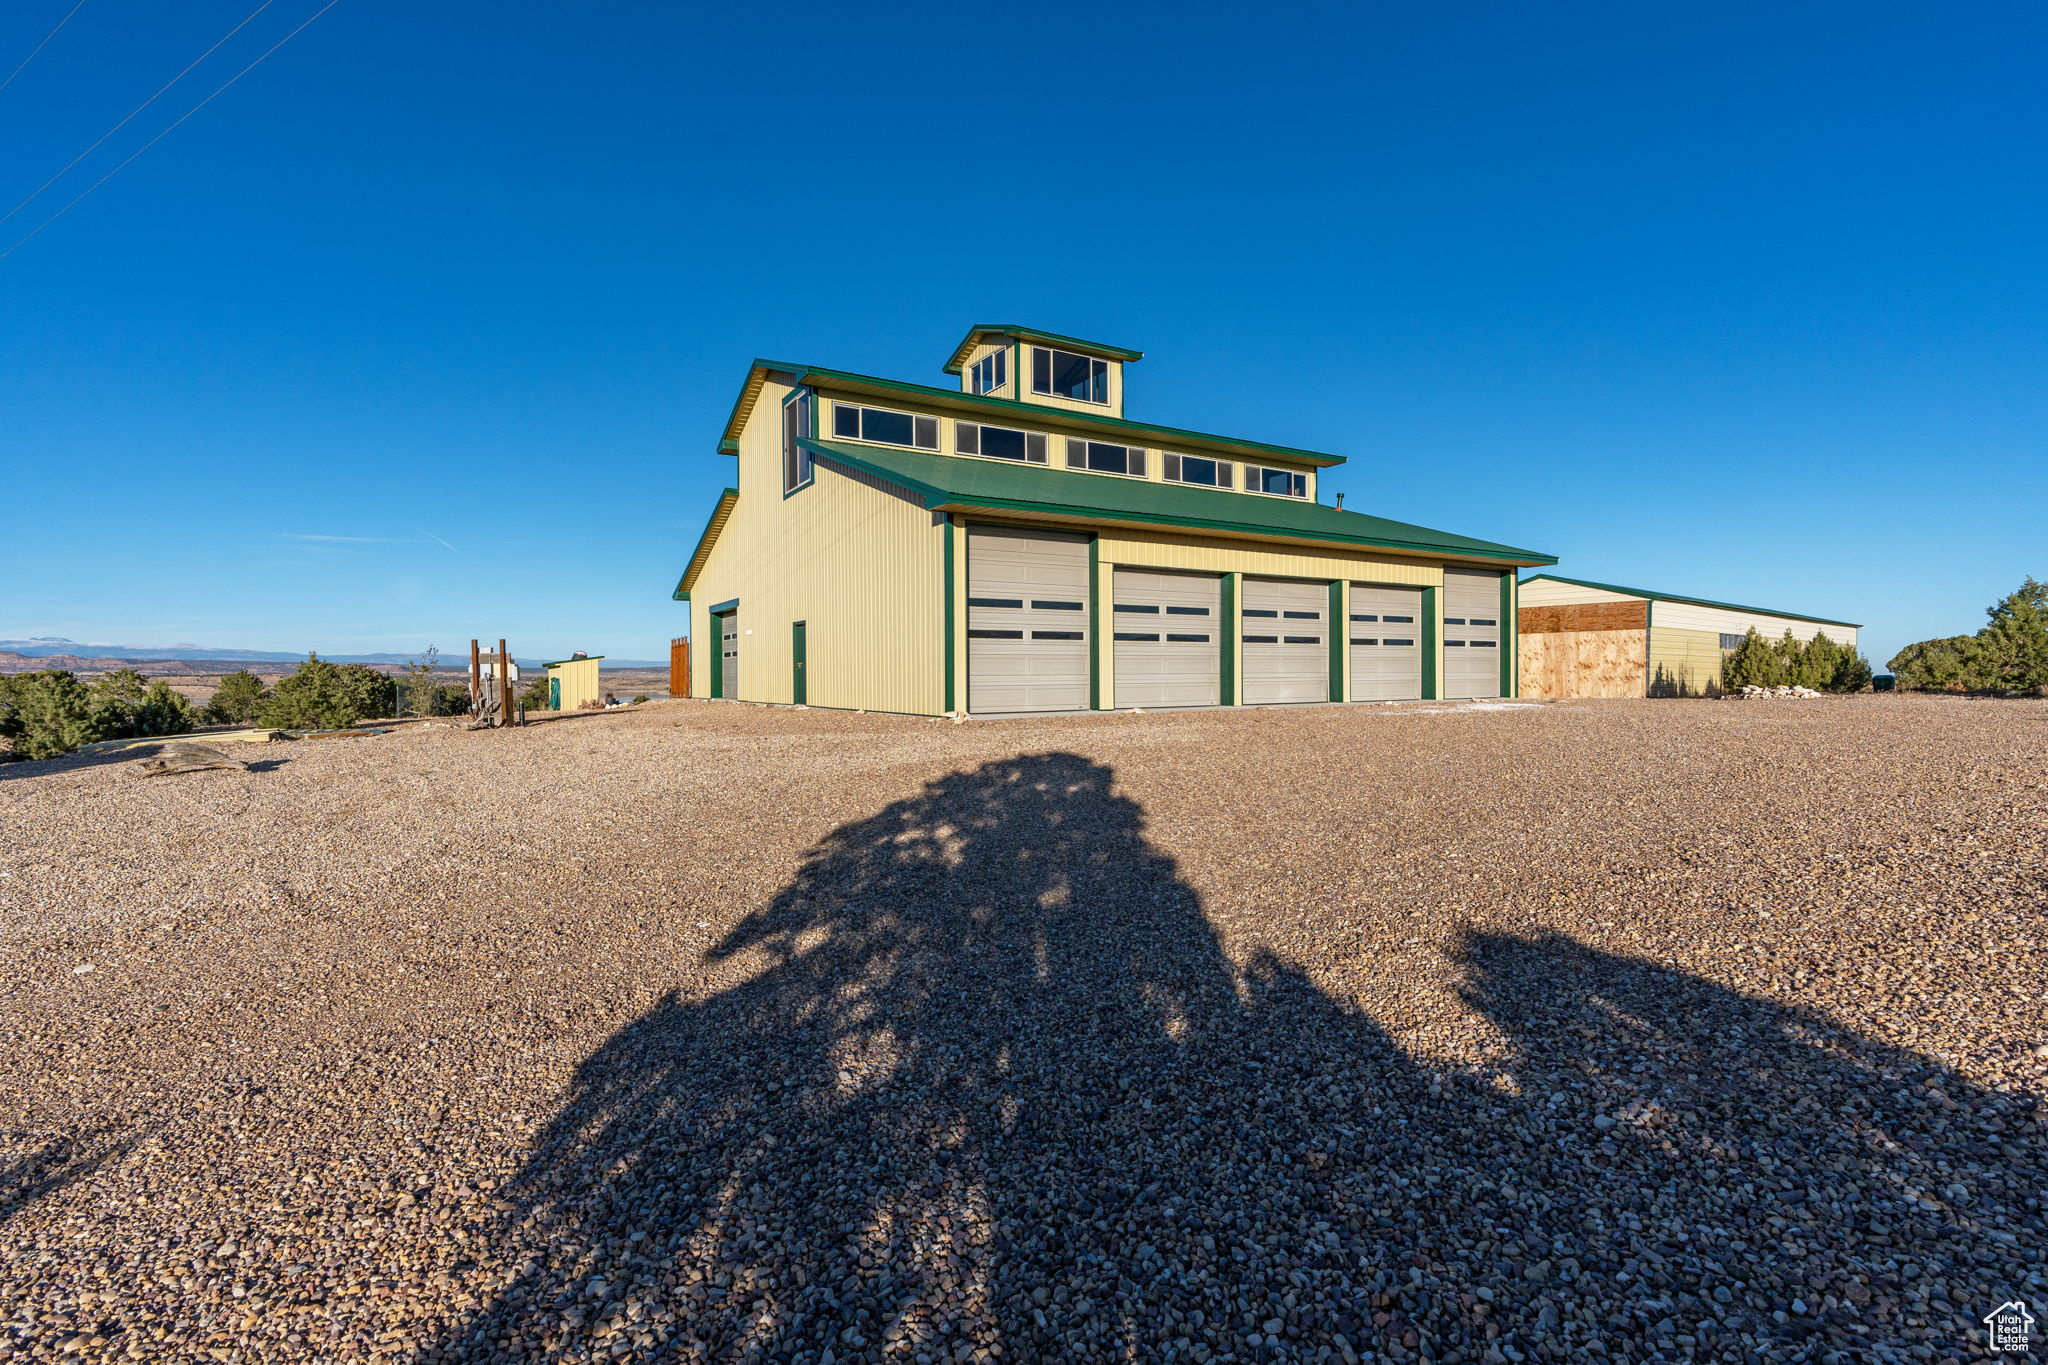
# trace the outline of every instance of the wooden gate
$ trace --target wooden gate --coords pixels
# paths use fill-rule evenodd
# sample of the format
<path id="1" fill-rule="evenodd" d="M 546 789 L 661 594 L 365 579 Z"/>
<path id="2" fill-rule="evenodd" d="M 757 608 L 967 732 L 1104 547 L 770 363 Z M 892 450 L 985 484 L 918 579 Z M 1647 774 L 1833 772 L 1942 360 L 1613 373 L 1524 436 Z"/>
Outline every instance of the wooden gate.
<path id="1" fill-rule="evenodd" d="M 686 637 L 678 637 L 671 640 L 669 692 L 669 697 L 687 697 L 691 696 L 689 666 L 689 643 Z"/>

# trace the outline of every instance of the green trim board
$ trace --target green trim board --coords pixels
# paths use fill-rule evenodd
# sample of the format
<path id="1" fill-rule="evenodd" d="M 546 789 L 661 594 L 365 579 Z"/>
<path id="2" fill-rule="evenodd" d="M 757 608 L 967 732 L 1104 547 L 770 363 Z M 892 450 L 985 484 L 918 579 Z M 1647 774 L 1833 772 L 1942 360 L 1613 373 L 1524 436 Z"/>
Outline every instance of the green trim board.
<path id="1" fill-rule="evenodd" d="M 724 672 L 722 642 L 722 625 L 717 619 L 723 610 L 714 610 L 707 613 L 708 631 L 711 641 L 709 670 L 710 674 L 710 698 L 715 699 L 725 699 Z M 727 603 L 725 607 L 729 610 L 733 604 Z"/>
<path id="2" fill-rule="evenodd" d="M 1234 571 L 1223 573 L 1219 606 L 1223 633 L 1220 655 L 1219 703 L 1224 706 L 1237 706 L 1238 653 L 1241 627 L 1237 606 L 1242 574 Z"/>
<path id="3" fill-rule="evenodd" d="M 739 498 L 738 489 L 729 487 L 722 491 L 673 594 L 674 600 L 687 601 L 696 576 L 701 570 Z"/>
<path id="4" fill-rule="evenodd" d="M 951 713 L 960 709 L 957 697 L 957 623 L 956 519 L 949 514 L 940 525 L 943 542 L 943 596 L 942 607 L 944 614 L 944 712 Z"/>
<path id="5" fill-rule="evenodd" d="M 739 602 L 738 597 L 711 606 L 706 609 L 708 614 L 714 615 L 723 614 L 737 609 Z"/>
<path id="6" fill-rule="evenodd" d="M 544 668 L 549 668 L 573 662 L 594 662 L 602 659 L 607 656 L 584 656 L 580 658 L 572 658 L 553 661 L 547 661 L 540 664 Z"/>
<path id="7" fill-rule="evenodd" d="M 1424 700 L 1441 700 L 1440 676 L 1441 632 L 1440 602 L 1441 588 L 1426 584 L 1421 590 L 1422 658 L 1423 671 L 1421 692 Z"/>
<path id="8" fill-rule="evenodd" d="M 1436 558 L 1447 557 L 1525 564 L 1554 563 L 1553 556 L 1312 503 L 995 461 L 809 439 L 800 442 L 818 459 L 889 481 L 922 498 L 928 510 L 1008 511 L 1063 521 L 1092 520 L 1210 532 L 1250 539 L 1340 545 Z"/>
<path id="9" fill-rule="evenodd" d="M 1011 324 L 977 324 L 971 328 L 943 368 L 945 373 L 956 375 L 961 373 L 967 355 L 983 337 L 998 336 L 1020 342 L 1026 341 L 1065 348 L 1079 353 L 1122 362 L 1134 362 L 1143 359 L 1143 352 Z"/>
<path id="10" fill-rule="evenodd" d="M 1522 584 L 1539 581 L 1549 581 L 1610 592 L 1651 601 L 1668 601 L 1774 617 L 1789 620 L 1841 626 L 1852 629 L 1864 629 L 1862 624 L 1785 611 L 1628 587 L 1605 583 L 1574 579 L 1543 572 L 1521 579 Z"/>
<path id="11" fill-rule="evenodd" d="M 1329 467 L 1346 463 L 1345 457 L 1250 440 L 1209 434 L 1046 405 L 814 367 L 791 367 L 759 359 L 721 438 L 720 453 L 736 454 L 739 436 L 769 372 L 788 373 L 795 384 L 880 397 L 911 396 L 935 406 L 973 413 L 990 413 L 1041 424 L 1065 425 L 1145 438 L 1145 444 L 1218 451 L 1239 456 L 1275 457 L 1317 467 Z"/>
<path id="12" fill-rule="evenodd" d="M 1105 647 L 1101 626 L 1103 587 L 1103 566 L 1100 553 L 1100 537 L 1096 536 L 1089 539 L 1089 681 L 1090 709 L 1104 710 L 1102 660 Z"/>
<path id="13" fill-rule="evenodd" d="M 1512 698 L 1517 694 L 1516 677 L 1519 634 L 1515 598 L 1517 580 L 1513 574 L 1503 573 L 1501 577 L 1499 616 L 1500 678 L 1500 695 L 1504 698 Z"/>
<path id="14" fill-rule="evenodd" d="M 1345 667 L 1349 654 L 1349 625 L 1346 604 L 1346 580 L 1332 580 L 1329 585 L 1329 630 L 1326 637 L 1328 642 L 1329 699 L 1334 702 L 1345 701 Z"/>

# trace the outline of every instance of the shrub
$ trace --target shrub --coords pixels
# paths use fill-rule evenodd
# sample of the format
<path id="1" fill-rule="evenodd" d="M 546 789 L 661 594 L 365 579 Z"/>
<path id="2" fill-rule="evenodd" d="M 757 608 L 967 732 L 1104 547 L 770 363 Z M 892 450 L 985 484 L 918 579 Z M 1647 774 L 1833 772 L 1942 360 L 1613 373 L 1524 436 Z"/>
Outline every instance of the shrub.
<path id="1" fill-rule="evenodd" d="M 549 679 L 545 672 L 536 676 L 521 690 L 516 699 L 517 704 L 529 711 L 544 711 L 550 709 L 550 696 Z"/>
<path id="2" fill-rule="evenodd" d="M 1724 659 L 1722 683 L 1725 690 L 1736 691 L 1745 686 L 1775 687 L 1785 685 L 1788 678 L 1780 652 L 1753 627 L 1745 635 L 1741 643 Z"/>
<path id="3" fill-rule="evenodd" d="M 1777 641 L 1768 641 L 1753 627 L 1723 662 L 1722 687 L 1731 692 L 1750 685 L 1766 687 L 1801 686 L 1819 691 L 1858 692 L 1871 683 L 1869 663 L 1855 649 L 1834 641 L 1823 632 L 1803 644 L 1788 630 Z"/>
<path id="4" fill-rule="evenodd" d="M 194 714 L 188 700 L 160 679 L 151 683 L 142 701 L 133 708 L 133 733 L 146 736 L 188 733 L 194 725 Z"/>
<path id="5" fill-rule="evenodd" d="M 1978 643 L 1974 636 L 1957 636 L 1918 642 L 1905 647 L 1889 661 L 1888 666 L 1895 676 L 1897 689 L 1961 691 L 1976 687 L 1981 674 Z"/>
<path id="6" fill-rule="evenodd" d="M 442 716 L 468 715 L 472 709 L 472 700 L 467 684 L 443 684 L 436 686 L 432 714 Z"/>
<path id="7" fill-rule="evenodd" d="M 270 694 L 259 677 L 249 670 L 240 670 L 222 678 L 205 711 L 206 718 L 213 723 L 245 725 L 251 723 Z"/>
<path id="8" fill-rule="evenodd" d="M 632 704 L 636 705 L 647 702 L 649 699 L 646 695 L 642 694 L 632 698 Z"/>
<path id="9" fill-rule="evenodd" d="M 396 704 L 395 679 L 368 665 L 352 663 L 336 666 L 343 686 L 354 700 L 357 719 L 387 717 L 394 713 Z"/>
<path id="10" fill-rule="evenodd" d="M 408 714 L 416 716 L 428 716 L 437 714 L 437 686 L 432 677 L 438 665 L 438 648 L 431 644 L 413 661 L 404 665 L 402 685 L 405 698 L 405 709 Z"/>
<path id="11" fill-rule="evenodd" d="M 316 653 L 309 653 L 308 659 L 291 674 L 281 679 L 257 711 L 257 723 L 274 728 L 320 730 L 346 728 L 361 718 L 362 697 L 339 666 L 319 659 Z"/>

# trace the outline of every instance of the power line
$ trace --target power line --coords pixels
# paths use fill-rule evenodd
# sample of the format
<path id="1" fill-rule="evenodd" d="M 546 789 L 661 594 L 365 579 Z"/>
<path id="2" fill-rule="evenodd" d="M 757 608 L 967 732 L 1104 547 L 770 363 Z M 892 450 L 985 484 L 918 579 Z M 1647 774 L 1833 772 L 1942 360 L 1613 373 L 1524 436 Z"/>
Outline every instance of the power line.
<path id="1" fill-rule="evenodd" d="M 275 0 L 264 0 L 261 5 L 142 103 L 4 215 L 0 215 L 0 224 L 8 221 L 85 158 L 170 89 L 208 57 L 272 4 Z"/>
<path id="2" fill-rule="evenodd" d="M 328 0 L 321 8 L 207 96 L 190 110 L 143 145 L 77 196 L 0 254 L 0 259 L 5 259 L 92 193 L 183 123 L 188 120 L 337 4 L 340 0 Z"/>
<path id="3" fill-rule="evenodd" d="M 4 81 L 0 81 L 0 91 L 4 91 L 25 68 L 31 62 L 68 22 L 71 17 L 83 6 L 86 0 L 78 0 L 51 31 L 45 36 Z"/>

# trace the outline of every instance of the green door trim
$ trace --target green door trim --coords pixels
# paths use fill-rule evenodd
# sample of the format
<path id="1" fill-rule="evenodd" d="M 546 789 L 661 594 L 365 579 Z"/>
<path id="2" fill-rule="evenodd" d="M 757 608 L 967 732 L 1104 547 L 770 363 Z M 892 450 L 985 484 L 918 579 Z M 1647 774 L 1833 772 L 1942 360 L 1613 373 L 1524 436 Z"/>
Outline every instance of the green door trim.
<path id="1" fill-rule="evenodd" d="M 728 699 L 726 695 L 723 656 L 724 617 L 731 615 L 737 608 L 737 598 L 732 601 L 722 605 L 725 609 L 710 613 L 712 647 L 710 664 L 711 686 L 710 696 L 715 699 Z"/>
<path id="2" fill-rule="evenodd" d="M 1225 706 L 1238 705 L 1237 657 L 1241 627 L 1237 609 L 1241 573 L 1233 571 L 1222 574 L 1220 609 L 1222 634 L 1220 660 L 1219 702 Z"/>
<path id="3" fill-rule="evenodd" d="M 1516 579 L 1514 573 L 1503 573 L 1501 577 L 1500 600 L 1500 696 L 1511 699 L 1517 695 L 1517 683 L 1518 623 L 1516 611 L 1515 590 Z"/>
<path id="4" fill-rule="evenodd" d="M 1089 539 L 1089 685 L 1090 709 L 1104 710 L 1102 663 L 1104 643 L 1101 631 L 1102 567 L 1100 548 L 1100 536 L 1096 535 Z"/>
<path id="5" fill-rule="evenodd" d="M 792 622 L 792 696 L 794 705 L 807 705 L 807 621 Z"/>
<path id="6" fill-rule="evenodd" d="M 1441 700 L 1439 681 L 1440 598 L 1441 588 L 1434 586 L 1423 586 L 1421 614 L 1423 654 L 1422 698 L 1428 700 Z"/>
<path id="7" fill-rule="evenodd" d="M 955 540 L 960 533 L 957 517 L 947 513 L 940 527 L 943 540 L 943 601 L 944 623 L 943 710 L 949 714 L 959 710 L 956 654 L 958 646 L 956 617 L 958 597 Z"/>
<path id="8" fill-rule="evenodd" d="M 1344 682 L 1345 663 L 1348 653 L 1349 634 L 1345 603 L 1345 581 L 1334 580 L 1329 583 L 1329 630 L 1326 636 L 1328 643 L 1329 701 L 1340 702 L 1346 700 Z"/>

